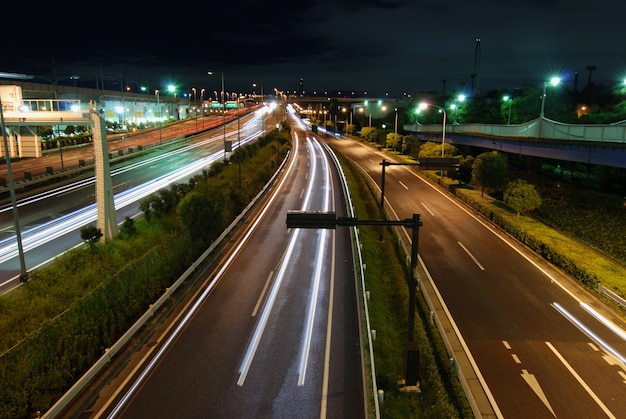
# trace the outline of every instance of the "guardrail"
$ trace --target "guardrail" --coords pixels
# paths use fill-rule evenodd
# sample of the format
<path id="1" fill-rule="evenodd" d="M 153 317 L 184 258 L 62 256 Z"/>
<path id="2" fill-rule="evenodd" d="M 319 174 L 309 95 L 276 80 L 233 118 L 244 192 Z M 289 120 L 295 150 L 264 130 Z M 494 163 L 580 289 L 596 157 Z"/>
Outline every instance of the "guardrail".
<path id="1" fill-rule="evenodd" d="M 82 393 L 85 389 L 111 361 L 133 338 L 153 316 L 192 275 L 221 243 L 251 210 L 274 183 L 277 177 L 281 173 L 288 158 L 289 153 L 274 174 L 264 187 L 211 245 L 161 296 L 129 329 L 114 345 L 106 349 L 104 355 L 84 374 L 78 380 L 41 418 L 54 418 L 62 414 L 72 401 Z"/>

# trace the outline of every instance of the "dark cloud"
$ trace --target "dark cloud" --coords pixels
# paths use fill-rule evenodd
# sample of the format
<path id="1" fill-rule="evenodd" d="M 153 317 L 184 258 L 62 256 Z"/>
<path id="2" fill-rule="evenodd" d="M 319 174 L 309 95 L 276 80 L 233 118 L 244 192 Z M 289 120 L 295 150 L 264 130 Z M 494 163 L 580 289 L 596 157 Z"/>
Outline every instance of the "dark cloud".
<path id="1" fill-rule="evenodd" d="M 607 0 L 597 0 L 591 4 L 577 0 L 511 0 L 505 3 L 485 0 L 466 1 L 410 0 L 321 0 L 295 3 L 282 0 L 265 2 L 249 0 L 158 5 L 142 1 L 89 2 L 71 0 L 42 2 L 25 1 L 8 3 L 2 27 L 3 49 L 0 59 L 0 70 L 52 75 L 54 62 L 57 73 L 107 74 L 112 79 L 149 80 L 154 87 L 170 79 L 189 87 L 216 83 L 206 75 L 207 70 L 223 71 L 230 86 L 242 91 L 253 82 L 286 90 L 297 89 L 299 78 L 304 78 L 306 90 L 366 90 L 377 93 L 389 91 L 393 94 L 441 89 L 444 79 L 450 89 L 462 89 L 479 80 L 481 89 L 507 89 L 528 83 L 538 83 L 550 74 L 558 71 L 571 79 L 576 72 L 586 75 L 586 65 L 595 65 L 594 80 L 609 84 L 626 73 L 626 46 L 619 34 L 626 5 Z M 480 56 L 476 54 L 476 38 L 480 39 Z M 478 73 L 474 81 L 469 75 Z"/>

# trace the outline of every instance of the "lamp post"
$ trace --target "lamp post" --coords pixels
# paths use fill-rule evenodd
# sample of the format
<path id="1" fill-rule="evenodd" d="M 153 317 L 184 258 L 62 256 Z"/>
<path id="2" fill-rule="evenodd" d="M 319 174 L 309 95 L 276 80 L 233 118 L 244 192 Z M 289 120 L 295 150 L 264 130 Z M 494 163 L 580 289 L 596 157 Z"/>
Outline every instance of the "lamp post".
<path id="1" fill-rule="evenodd" d="M 158 120 L 159 128 L 159 144 L 163 143 L 162 142 L 162 123 L 161 116 L 160 101 L 160 97 L 159 90 L 157 89 L 155 90 L 155 94 L 157 101 Z"/>
<path id="2" fill-rule="evenodd" d="M 8 146 L 7 134 L 2 106 L 2 102 L 0 98 L 0 118 L 4 148 L 10 192 L 16 236 L 21 273 L 20 276 L 20 282 L 26 282 L 28 278 L 26 268 L 23 248 L 19 220 L 15 189 L 11 166 L 11 158 Z"/>
<path id="3" fill-rule="evenodd" d="M 460 95 L 459 95 L 455 101 L 451 106 L 451 107 L 454 111 L 454 113 L 453 124 L 456 125 L 458 124 L 457 115 L 457 110 L 459 106 L 457 103 L 458 102 L 462 102 L 465 100 L 466 96 L 462 94 Z"/>
<path id="4" fill-rule="evenodd" d="M 205 90 L 203 87 L 200 92 L 201 93 L 200 96 L 201 100 L 199 101 L 202 102 L 204 101 L 204 94 Z"/>
<path id="5" fill-rule="evenodd" d="M 443 159 L 444 155 L 445 145 L 446 123 L 447 114 L 444 108 L 437 105 L 425 103 L 420 103 L 419 107 L 420 109 L 424 109 L 428 107 L 435 107 L 439 109 L 443 112 L 442 134 L 441 152 L 441 156 Z"/>
<path id="6" fill-rule="evenodd" d="M 228 149 L 226 139 L 226 108 L 225 97 L 226 93 L 224 89 L 224 72 L 217 73 L 209 70 L 208 75 L 212 76 L 213 75 L 220 74 L 221 76 L 222 101 L 223 121 L 223 132 L 224 154 L 224 160 L 226 160 L 226 153 Z"/>
<path id="7" fill-rule="evenodd" d="M 548 84 L 555 86 L 559 84 L 560 80 L 560 78 L 556 77 L 552 77 L 548 83 L 548 81 L 544 81 L 544 85 L 543 89 L 541 107 L 540 118 L 542 119 L 544 118 L 545 102 L 546 95 L 546 91 Z"/>
<path id="8" fill-rule="evenodd" d="M 394 134 L 394 141 L 397 141 L 398 131 L 398 110 L 399 109 L 395 108 L 395 117 Z"/>
<path id="9" fill-rule="evenodd" d="M 507 95 L 503 97 L 504 102 L 509 104 L 508 116 L 507 125 L 509 125 L 511 121 L 511 117 L 512 99 L 510 98 L 511 97 Z"/>

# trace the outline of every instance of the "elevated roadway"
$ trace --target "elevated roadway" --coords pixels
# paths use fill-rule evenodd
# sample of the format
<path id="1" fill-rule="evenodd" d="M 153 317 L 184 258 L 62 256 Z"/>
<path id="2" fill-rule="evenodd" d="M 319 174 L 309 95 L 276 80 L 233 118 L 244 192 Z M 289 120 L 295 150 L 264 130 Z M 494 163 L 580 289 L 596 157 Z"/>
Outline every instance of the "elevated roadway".
<path id="1" fill-rule="evenodd" d="M 445 124 L 445 141 L 455 144 L 473 146 L 510 153 L 581 163 L 626 168 L 626 123 L 616 124 L 566 124 L 544 118 L 539 118 L 526 123 L 510 125 L 484 124 Z M 403 127 L 406 132 L 416 133 L 418 138 L 434 141 L 441 141 L 444 128 L 442 124 L 432 125 L 407 124 Z"/>

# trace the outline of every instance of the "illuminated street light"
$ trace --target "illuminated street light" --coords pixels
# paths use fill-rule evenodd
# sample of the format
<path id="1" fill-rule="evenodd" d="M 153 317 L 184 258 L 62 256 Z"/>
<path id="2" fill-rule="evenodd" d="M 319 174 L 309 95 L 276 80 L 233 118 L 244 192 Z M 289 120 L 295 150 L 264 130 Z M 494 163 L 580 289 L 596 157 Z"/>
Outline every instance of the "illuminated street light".
<path id="1" fill-rule="evenodd" d="M 508 114 L 508 118 L 507 125 L 509 125 L 511 120 L 511 115 L 512 101 L 511 97 L 507 95 L 503 97 L 503 100 L 506 104 L 508 101 L 509 107 Z"/>
<path id="2" fill-rule="evenodd" d="M 447 114 L 444 108 L 437 105 L 425 103 L 420 103 L 419 105 L 419 109 L 424 109 L 428 107 L 435 107 L 439 109 L 443 112 L 443 124 L 442 135 L 441 152 L 441 156 L 443 159 L 444 155 L 445 139 Z"/>
<path id="3" fill-rule="evenodd" d="M 457 115 L 457 110 L 459 106 L 458 104 L 457 106 L 457 102 L 463 102 L 466 98 L 466 96 L 462 94 L 460 95 L 459 95 L 455 101 L 451 106 L 451 110 L 452 108 L 454 111 L 454 116 L 453 121 L 454 125 L 457 125 L 458 124 Z"/>
<path id="4" fill-rule="evenodd" d="M 546 91 L 548 84 L 554 86 L 558 85 L 560 81 L 560 77 L 552 77 L 550 81 L 544 81 L 544 86 L 543 88 L 542 99 L 540 117 L 542 120 L 544 117 L 545 101 L 546 95 Z"/>

